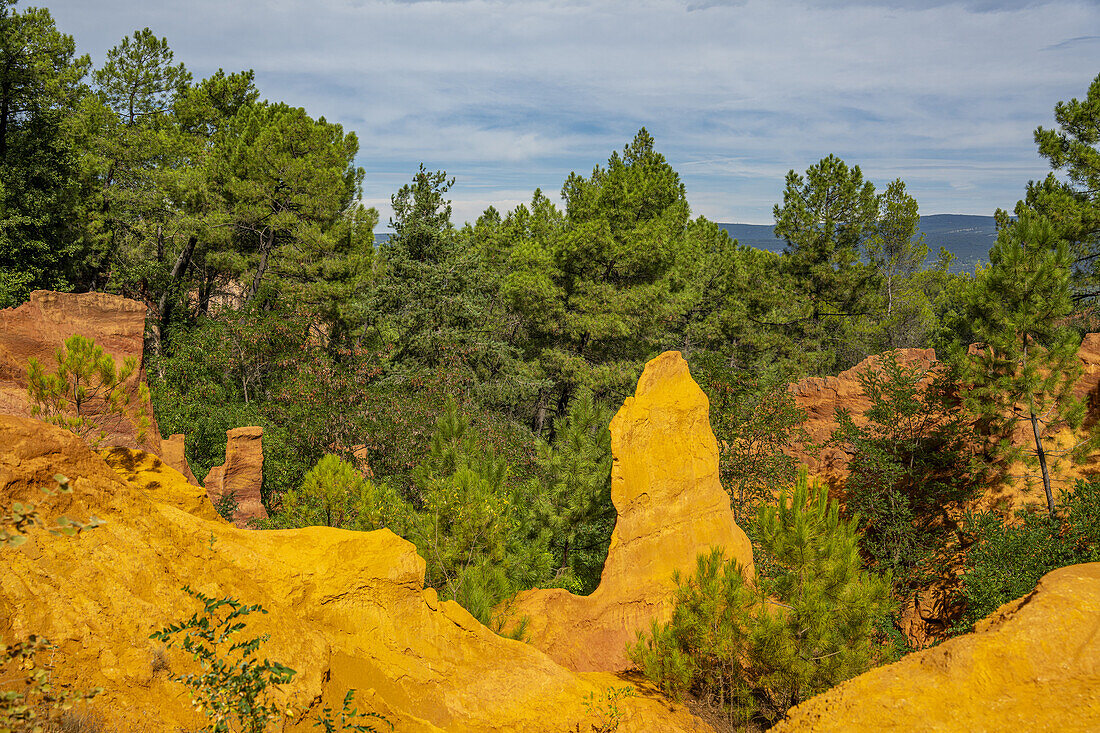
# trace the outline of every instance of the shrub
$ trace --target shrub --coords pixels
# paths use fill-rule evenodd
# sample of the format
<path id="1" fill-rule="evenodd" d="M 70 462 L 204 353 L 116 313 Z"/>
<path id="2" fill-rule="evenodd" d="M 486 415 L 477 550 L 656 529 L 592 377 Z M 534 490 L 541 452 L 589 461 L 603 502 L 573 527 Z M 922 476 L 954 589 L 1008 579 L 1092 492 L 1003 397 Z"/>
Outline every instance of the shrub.
<path id="1" fill-rule="evenodd" d="M 102 688 L 93 688 L 87 691 L 71 691 L 56 687 L 51 680 L 50 668 L 40 663 L 35 657 L 41 653 L 55 649 L 49 642 L 32 634 L 27 639 L 9 644 L 0 643 L 0 679 L 10 685 L 12 680 L 16 680 L 14 689 L 0 691 L 0 730 L 4 733 L 41 733 L 51 727 L 60 725 L 77 703 L 90 700 L 102 692 Z"/>
<path id="2" fill-rule="evenodd" d="M 855 521 L 841 521 L 836 503 L 829 501 L 824 486 L 811 486 L 802 473 L 791 495 L 784 491 L 776 506 L 761 506 L 757 521 L 762 551 L 771 557 L 776 573 L 748 586 L 736 561 L 724 559 L 720 547 L 698 557 L 696 572 L 690 577 L 675 576 L 678 587 L 672 619 L 666 624 L 654 623 L 649 636 L 642 634 L 630 651 L 633 660 L 668 693 L 677 698 L 688 692 L 734 721 L 744 721 L 756 716 L 772 722 L 794 705 L 868 669 L 872 660 L 873 625 L 889 610 L 889 578 L 861 572 Z"/>
<path id="3" fill-rule="evenodd" d="M 217 499 L 214 505 L 215 510 L 222 518 L 228 522 L 233 522 L 235 516 L 239 508 L 239 504 L 236 491 L 228 491 Z"/>
<path id="4" fill-rule="evenodd" d="M 405 502 L 385 485 L 368 479 L 350 463 L 333 454 L 326 454 L 304 476 L 301 486 L 282 495 L 279 511 L 268 521 L 260 524 L 274 528 L 293 528 L 311 526 L 328 526 L 366 531 L 393 525 L 399 529 L 403 527 L 402 518 L 409 512 Z"/>
<path id="5" fill-rule="evenodd" d="M 98 526 L 103 522 L 93 515 L 87 523 L 81 523 L 62 516 L 57 517 L 54 527 L 46 527 L 35 504 L 29 503 L 14 502 L 9 510 L 0 515 L 0 548 L 21 546 L 27 539 L 27 532 L 34 527 L 45 528 L 52 534 L 72 537 L 85 529 L 90 529 Z M 53 478 L 58 484 L 58 490 L 41 487 L 42 492 L 50 496 L 59 493 L 72 493 L 68 478 L 57 473 Z"/>
<path id="6" fill-rule="evenodd" d="M 200 664 L 203 673 L 178 676 L 171 678 L 188 686 L 195 709 L 205 714 L 209 722 L 204 730 L 214 733 L 264 733 L 272 724 L 294 715 L 293 706 L 282 709 L 269 699 L 271 690 L 292 680 L 296 671 L 276 661 L 256 659 L 259 648 L 269 637 L 265 635 L 246 640 L 237 640 L 236 635 L 245 628 L 244 617 L 253 613 L 268 613 L 259 605 L 245 605 L 230 597 L 219 599 L 206 596 L 185 586 L 183 591 L 203 604 L 203 609 L 184 622 L 169 625 L 149 637 L 162 641 L 169 647 L 178 645 Z M 314 719 L 314 727 L 323 727 L 326 733 L 348 730 L 360 733 L 376 733 L 376 729 L 365 719 L 375 719 L 393 727 L 384 717 L 376 713 L 360 713 L 354 705 L 355 689 L 347 691 L 337 720 L 327 706 Z"/>
<path id="7" fill-rule="evenodd" d="M 242 641 L 234 638 L 244 627 L 243 617 L 256 612 L 267 613 L 260 605 L 245 605 L 232 598 L 214 599 L 184 586 L 183 591 L 203 604 L 203 609 L 184 622 L 172 624 L 149 636 L 172 647 L 177 644 L 201 665 L 202 674 L 187 674 L 171 678 L 190 687 L 192 702 L 196 710 L 205 713 L 209 720 L 206 730 L 212 733 L 264 733 L 269 723 L 282 719 L 283 713 L 269 698 L 269 689 L 291 681 L 295 672 L 285 665 L 265 659 L 261 662 L 256 657 L 259 646 L 268 639 L 266 635 Z"/>
<path id="8" fill-rule="evenodd" d="M 986 482 L 986 468 L 975 451 L 979 441 L 967 416 L 958 409 L 957 384 L 946 366 L 924 370 L 900 364 L 894 352 L 883 355 L 880 368 L 867 370 L 858 376 L 862 390 L 871 403 L 864 424 L 857 425 L 847 411 L 837 410 L 838 427 L 831 439 L 852 456 L 846 487 L 848 512 L 862 517 L 863 546 L 879 571 L 890 571 L 899 584 L 911 583 L 914 568 L 953 542 L 954 534 L 947 507 L 974 498 Z"/>
<path id="9" fill-rule="evenodd" d="M 1100 481 L 1080 481 L 1071 489 L 1063 493 L 1059 511 L 1053 518 L 1047 513 L 1023 511 L 1013 524 L 990 512 L 969 516 L 964 530 L 973 539 L 967 553 L 961 593 L 967 605 L 962 621 L 952 630 L 958 633 L 968 631 L 973 624 L 989 615 L 1002 605 L 1030 593 L 1043 575 L 1055 569 L 1069 565 L 1100 560 Z"/>

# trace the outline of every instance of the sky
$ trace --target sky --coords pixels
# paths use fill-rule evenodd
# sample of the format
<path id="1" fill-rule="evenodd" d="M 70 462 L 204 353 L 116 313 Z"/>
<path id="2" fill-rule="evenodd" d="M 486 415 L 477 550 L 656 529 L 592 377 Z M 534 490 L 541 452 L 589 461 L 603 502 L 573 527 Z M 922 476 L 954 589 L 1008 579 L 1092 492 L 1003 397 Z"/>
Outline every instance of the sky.
<path id="1" fill-rule="evenodd" d="M 415 173 L 420 163 L 457 179 L 450 193 L 456 223 L 474 220 L 489 204 L 504 212 L 529 201 L 536 187 L 555 198 L 570 171 L 587 174 L 645 126 L 685 184 L 693 213 L 721 222 L 769 224 L 789 169 L 802 171 L 828 154 L 838 155 L 881 188 L 900 176 L 924 213 L 992 214 L 997 207 L 1012 209 L 1029 180 L 1045 177 L 1049 165 L 1037 154 L 1032 135 L 1037 125 L 1052 127 L 1055 103 L 1084 95 L 1100 71 L 1100 0 L 295 0 L 23 0 L 50 8 L 58 25 L 97 66 L 123 36 L 148 25 L 198 79 L 218 70 L 254 69 L 261 96 L 303 108 L 357 133 L 365 175 L 363 201 L 380 209 L 383 231 L 390 217 L 389 197 Z"/>

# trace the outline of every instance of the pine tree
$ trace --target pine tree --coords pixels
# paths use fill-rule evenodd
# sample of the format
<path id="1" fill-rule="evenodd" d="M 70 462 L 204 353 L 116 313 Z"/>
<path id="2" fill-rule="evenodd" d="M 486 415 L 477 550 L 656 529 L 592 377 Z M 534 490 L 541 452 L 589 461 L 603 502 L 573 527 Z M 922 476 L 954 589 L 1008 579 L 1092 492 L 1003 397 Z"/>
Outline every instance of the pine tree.
<path id="1" fill-rule="evenodd" d="M 108 430 L 122 429 L 127 419 L 126 410 L 133 397 L 122 384 L 132 376 L 137 368 L 137 358 L 128 356 L 120 370 L 113 358 L 92 340 L 76 334 L 65 340 L 64 348 L 55 351 L 56 371 L 48 374 L 34 356 L 29 360 L 27 377 L 29 398 L 32 404 L 32 413 L 47 422 L 64 428 L 97 446 L 106 437 Z M 138 429 L 137 440 L 143 443 L 149 422 L 145 412 L 149 402 L 148 388 L 142 382 L 138 388 L 139 416 L 134 422 Z"/>
<path id="2" fill-rule="evenodd" d="M 1074 273 L 1075 299 L 1092 301 L 1100 294 L 1100 74 L 1091 83 L 1084 98 L 1057 103 L 1054 109 L 1055 128 L 1038 127 L 1033 134 L 1040 155 L 1048 160 L 1052 171 L 1044 180 L 1028 182 L 1025 199 L 1017 204 L 1016 213 L 1019 217 L 1027 210 L 1049 218 L 1056 230 L 1069 244 Z M 998 212 L 999 218 L 1008 220 L 1004 212 Z"/>
<path id="3" fill-rule="evenodd" d="M 414 542 L 427 564 L 425 585 L 436 588 L 444 599 L 455 599 L 483 623 L 489 624 L 493 606 L 521 590 L 532 586 L 548 574 L 550 557 L 544 539 L 533 535 L 527 522 L 529 499 L 511 485 L 508 465 L 491 451 L 481 449 L 468 421 L 451 401 L 440 416 L 429 453 L 413 474 L 419 507 L 409 514 L 407 538 Z"/>
<path id="4" fill-rule="evenodd" d="M 800 312 L 789 320 L 785 328 L 806 350 L 818 352 L 818 370 L 832 369 L 838 353 L 849 346 L 851 328 L 855 319 L 869 312 L 875 285 L 876 269 L 861 261 L 867 239 L 875 232 L 880 202 L 871 182 L 865 181 L 858 165 L 850 168 L 838 157 L 830 155 L 809 168 L 804 177 L 792 170 L 787 174 L 782 206 L 776 204 L 773 210 L 776 237 L 786 240 L 784 266 L 797 291 Z"/>
<path id="5" fill-rule="evenodd" d="M 1034 443 L 1029 458 L 1039 467 L 1050 515 L 1055 513 L 1055 501 L 1052 491 L 1048 457 L 1060 457 L 1065 452 L 1051 453 L 1043 441 L 1056 426 L 1080 427 L 1084 417 L 1084 404 L 1071 393 L 1081 368 L 1076 356 L 1080 337 L 1065 321 L 1072 310 L 1068 249 L 1065 241 L 1059 238 L 1049 220 L 1026 212 L 1018 221 L 1002 229 L 997 242 L 990 252 L 990 265 L 981 271 L 965 292 L 966 311 L 963 317 L 978 340 L 977 347 L 963 360 L 965 376 L 972 387 L 967 393 L 967 403 L 975 412 L 992 421 L 1005 420 L 1004 430 L 1011 431 L 1021 420 L 1028 422 Z M 1079 455 L 1081 445 L 1071 456 Z"/>
<path id="6" fill-rule="evenodd" d="M 539 463 L 544 475 L 536 490 L 535 526 L 548 531 L 550 549 L 554 557 L 558 582 L 581 595 L 591 593 L 598 585 L 616 516 L 610 493 L 612 457 L 610 443 L 610 411 L 595 403 L 590 392 L 582 390 L 573 400 L 552 444 L 543 444 L 540 448 Z"/>
<path id="7" fill-rule="evenodd" d="M 756 705 L 758 714 L 771 722 L 802 701 L 866 670 L 872 661 L 872 624 L 889 610 L 889 578 L 862 572 L 855 520 L 840 520 L 837 504 L 828 499 L 826 486 L 811 486 L 803 472 L 792 493 L 783 491 L 776 506 L 762 506 L 757 517 L 762 550 L 775 565 L 773 575 L 760 577 L 754 588 L 745 583 L 741 569 L 734 560 L 723 560 L 721 547 L 699 557 L 695 574 L 690 578 L 676 577 L 678 588 L 672 619 L 666 624 L 654 623 L 649 635 L 640 635 L 630 654 L 636 663 L 668 692 L 677 696 L 688 692 L 727 711 L 734 720 L 751 717 Z"/>

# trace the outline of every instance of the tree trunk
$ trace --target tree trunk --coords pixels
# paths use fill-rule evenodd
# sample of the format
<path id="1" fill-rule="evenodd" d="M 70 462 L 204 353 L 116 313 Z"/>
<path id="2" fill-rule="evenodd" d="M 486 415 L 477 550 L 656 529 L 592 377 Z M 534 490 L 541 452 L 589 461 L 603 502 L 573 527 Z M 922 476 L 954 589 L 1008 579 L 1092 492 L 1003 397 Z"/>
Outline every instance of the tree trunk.
<path id="1" fill-rule="evenodd" d="M 1055 515 L 1055 509 L 1047 463 L 1044 449 L 1042 445 L 1038 423 L 1038 419 L 1034 410 L 1030 410 L 1030 417 L 1037 454 L 1040 464 L 1044 488 L 1048 506 L 1049 515 L 1053 518 Z"/>
<path id="2" fill-rule="evenodd" d="M 10 68 L 6 68 L 4 72 L 4 77 L 2 85 L 0 89 L 0 160 L 6 162 L 7 154 L 7 135 L 9 123 L 10 111 L 11 84 L 10 77 Z"/>
<path id="3" fill-rule="evenodd" d="M 158 299 L 158 318 L 153 337 L 154 350 L 157 356 L 157 368 L 158 374 L 163 381 L 163 348 L 164 332 L 168 324 L 174 301 L 169 297 L 176 284 L 182 277 L 190 261 L 197 242 L 197 236 L 191 236 L 176 261 L 170 274 L 170 281 L 163 291 Z"/>
<path id="4" fill-rule="evenodd" d="M 250 290 L 243 303 L 246 304 L 252 300 L 257 293 L 268 265 L 269 256 L 274 244 L 274 229 L 269 229 L 262 245 L 261 256 Z"/>

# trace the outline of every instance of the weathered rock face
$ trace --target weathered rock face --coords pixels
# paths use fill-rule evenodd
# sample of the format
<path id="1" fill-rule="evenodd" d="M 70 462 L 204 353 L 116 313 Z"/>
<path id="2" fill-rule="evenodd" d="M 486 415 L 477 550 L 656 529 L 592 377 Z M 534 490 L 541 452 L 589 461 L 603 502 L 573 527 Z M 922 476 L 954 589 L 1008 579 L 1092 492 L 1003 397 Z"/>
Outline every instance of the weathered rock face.
<path id="1" fill-rule="evenodd" d="M 271 634 L 260 655 L 289 664 L 298 674 L 283 690 L 285 702 L 316 710 L 323 704 L 339 709 L 345 690 L 355 687 L 360 708 L 384 713 L 400 732 L 587 730 L 598 721 L 585 706 L 585 696 L 628 683 L 608 674 L 579 675 L 561 667 L 535 648 L 494 635 L 453 602 L 438 602 L 434 591 L 422 589 L 424 563 L 412 545 L 386 530 L 364 533 L 321 527 L 298 530 L 242 531 L 216 519 L 202 492 L 157 459 L 139 452 L 111 451 L 107 455 L 118 474 L 70 433 L 23 418 L 0 417 L 0 494 L 5 501 L 42 500 L 38 487 L 51 485 L 56 472 L 71 477 L 74 493 L 49 498 L 44 513 L 83 519 L 94 513 L 106 523 L 71 540 L 36 531 L 20 549 L 0 551 L 0 635 L 7 639 L 40 634 L 56 643 L 54 682 L 106 689 L 94 704 L 109 730 L 139 730 L 156 733 L 198 729 L 203 719 L 191 709 L 185 689 L 168 678 L 194 669 L 187 656 L 148 638 L 151 633 L 198 610 L 180 588 L 186 584 L 205 594 L 261 604 L 269 613 L 248 616 L 248 634 Z M 664 700 L 645 697 L 626 700 L 620 731 L 709 731 L 709 727 Z M 315 730 L 306 719 L 293 730 Z"/>
<path id="2" fill-rule="evenodd" d="M 735 524 L 728 495 L 719 482 L 717 443 L 709 423 L 709 401 L 690 375 L 686 363 L 678 352 L 668 352 L 647 363 L 634 397 L 628 398 L 611 423 L 613 462 L 611 494 L 618 514 L 598 589 L 585 598 L 558 589 L 521 592 L 506 608 L 510 619 L 528 618 L 528 641 L 564 666 L 579 671 L 619 671 L 629 667 L 625 646 L 634 642 L 638 631 L 649 629 L 653 619 L 668 620 L 674 594 L 673 571 L 693 573 L 698 555 L 718 545 L 744 566 L 750 579 L 753 572 L 752 550 L 746 534 Z"/>
<path id="3" fill-rule="evenodd" d="M 185 434 L 173 434 L 166 439 L 162 439 L 160 456 L 168 466 L 182 474 L 188 481 L 196 486 L 201 486 L 192 472 L 186 457 L 186 449 Z"/>
<path id="4" fill-rule="evenodd" d="M 79 335 L 92 339 L 121 366 L 127 357 L 135 357 L 140 365 L 142 360 L 146 307 L 141 303 L 114 295 L 99 293 L 70 294 L 35 290 L 28 302 L 16 308 L 0 310 L 0 414 L 31 416 L 31 408 L 27 393 L 27 361 L 34 356 L 48 372 L 56 369 L 55 354 L 70 336 Z M 132 399 L 123 419 L 105 426 L 107 434 L 103 444 L 139 448 L 156 453 L 161 452 L 160 435 L 151 407 L 141 408 L 138 398 L 139 384 L 145 380 L 143 366 L 122 386 Z M 142 414 L 148 423 L 143 441 L 138 441 Z"/>
<path id="5" fill-rule="evenodd" d="M 977 626 L 975 633 L 947 641 L 934 648 L 908 655 L 896 664 L 872 670 L 806 702 L 792 710 L 788 720 L 772 729 L 775 733 L 885 730 L 906 731 L 1100 731 L 1100 562 L 1063 568 L 1046 575 L 1032 594 L 1006 605 Z"/>
<path id="6" fill-rule="evenodd" d="M 262 427 L 252 426 L 227 430 L 226 463 L 212 468 L 203 482 L 212 503 L 216 505 L 224 496 L 233 495 L 238 507 L 232 519 L 236 526 L 243 528 L 253 519 L 268 518 L 261 500 L 261 494 L 263 473 Z"/>

